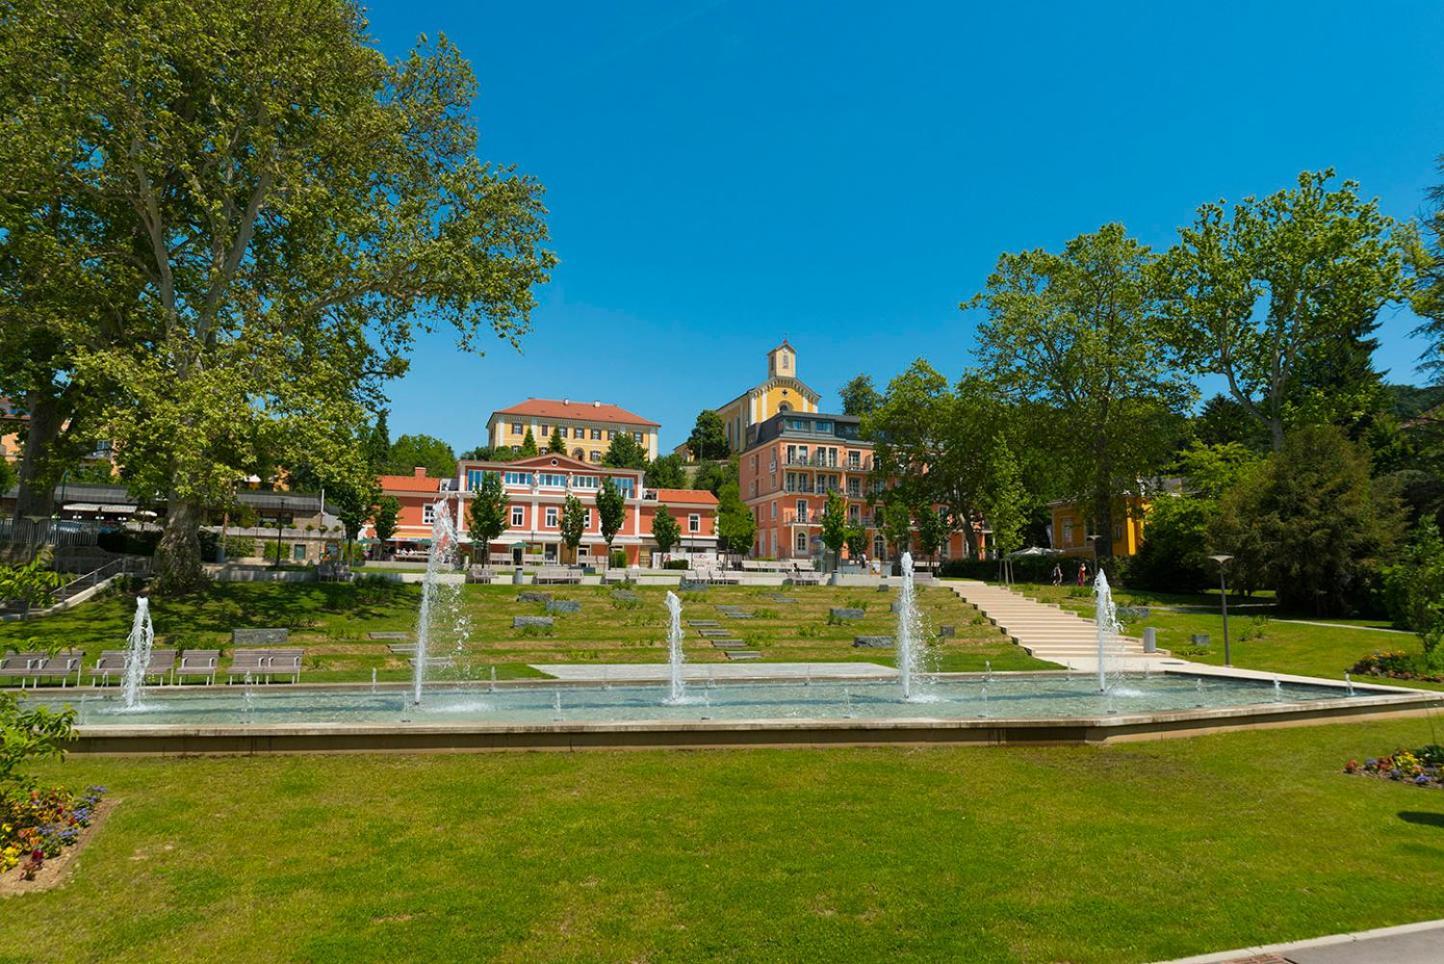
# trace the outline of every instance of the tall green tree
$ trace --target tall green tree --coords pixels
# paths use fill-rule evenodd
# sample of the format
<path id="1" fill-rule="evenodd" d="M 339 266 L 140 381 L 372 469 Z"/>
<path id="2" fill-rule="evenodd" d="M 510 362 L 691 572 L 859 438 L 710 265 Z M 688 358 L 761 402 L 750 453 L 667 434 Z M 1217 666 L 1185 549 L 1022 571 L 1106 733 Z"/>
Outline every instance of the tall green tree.
<path id="1" fill-rule="evenodd" d="M 561 435 L 560 427 L 555 427 L 548 442 L 548 449 L 549 453 L 558 454 L 566 454 L 567 451 L 565 442 Z"/>
<path id="2" fill-rule="evenodd" d="M 348 443 L 380 402 L 380 381 L 402 372 L 415 331 L 446 325 L 470 351 L 492 333 L 514 343 L 528 328 L 534 288 L 551 269 L 539 183 L 478 161 L 470 104 L 476 84 L 468 64 L 444 38 L 391 63 L 372 46 L 359 8 L 347 0 L 314 0 L 302 15 L 286 0 L 260 0 L 242 5 L 196 0 L 119 5 L 92 0 L 15 0 L 0 32 L 0 71 L 7 77 L 0 111 L 11 123 L 0 165 L 23 185 L 44 185 L 44 191 L 7 194 L 0 236 L 25 240 L 30 293 L 58 312 L 57 284 L 75 285 L 87 298 L 72 325 L 53 329 L 66 346 L 78 386 L 107 386 L 100 418 L 134 490 L 165 493 L 168 510 L 154 568 L 162 587 L 185 590 L 203 581 L 197 531 L 208 505 L 222 500 L 263 451 L 282 466 L 305 455 L 352 475 L 366 472 L 362 453 Z M 53 211 L 85 227 L 37 241 Z M 100 342 L 77 329 L 108 325 L 113 336 Z"/>
<path id="3" fill-rule="evenodd" d="M 390 447 L 385 468 L 386 474 L 411 475 L 415 467 L 423 467 L 432 478 L 449 478 L 456 474 L 456 457 L 450 445 L 441 439 L 426 434 L 406 434 L 399 437 Z"/>
<path id="4" fill-rule="evenodd" d="M 1230 566 L 1248 587 L 1272 586 L 1282 607 L 1312 613 L 1347 613 L 1364 603 L 1374 574 L 1397 541 L 1403 523 L 1397 501 L 1372 481 L 1368 454 L 1334 426 L 1302 426 L 1286 435 L 1284 447 L 1226 492 L 1209 533 L 1213 550 L 1236 556 Z"/>
<path id="5" fill-rule="evenodd" d="M 715 461 L 703 463 L 696 471 L 691 480 L 690 488 L 698 490 L 707 490 L 720 497 L 721 489 L 730 482 L 736 482 L 740 476 L 737 456 L 726 461 Z"/>
<path id="6" fill-rule="evenodd" d="M 982 511 L 989 525 L 994 548 L 1003 556 L 1022 547 L 1023 530 L 1027 519 L 1027 496 L 1023 486 L 1020 467 L 1004 437 L 1000 434 L 994 437 L 988 477 L 982 504 Z"/>
<path id="7" fill-rule="evenodd" d="M 750 553 L 754 543 L 756 532 L 756 520 L 751 509 L 742 502 L 739 485 L 735 480 L 722 485 L 718 497 L 717 532 L 724 551 L 744 555 Z"/>
<path id="8" fill-rule="evenodd" d="M 1192 373 L 1222 375 L 1233 398 L 1268 430 L 1274 451 L 1282 447 L 1286 428 L 1294 422 L 1337 421 L 1377 404 L 1378 380 L 1369 363 L 1378 314 L 1385 304 L 1404 297 L 1405 239 L 1375 200 L 1363 200 L 1354 181 L 1332 188 L 1333 170 L 1300 173 L 1297 186 L 1263 198 L 1247 197 L 1229 209 L 1223 201 L 1201 205 L 1193 224 L 1180 230 L 1179 242 L 1159 261 L 1160 290 L 1166 298 L 1169 339 L 1183 365 Z"/>
<path id="9" fill-rule="evenodd" d="M 540 454 L 538 448 L 536 440 L 529 426 L 526 431 L 521 445 L 519 451 L 520 457 L 528 457 Z"/>
<path id="10" fill-rule="evenodd" d="M 687 441 L 687 446 L 694 460 L 699 461 L 727 459 L 730 453 L 723 422 L 716 410 L 704 409 L 698 415 L 692 431 Z"/>
<path id="11" fill-rule="evenodd" d="M 599 528 L 607 547 L 609 559 L 613 541 L 625 521 L 626 506 L 624 498 L 609 476 L 603 479 L 596 498 Z"/>
<path id="12" fill-rule="evenodd" d="M 839 391 L 845 414 L 859 416 L 870 414 L 882 404 L 883 397 L 876 389 L 870 375 L 859 374 L 847 382 Z"/>
<path id="13" fill-rule="evenodd" d="M 622 468 L 645 469 L 647 464 L 647 454 L 641 443 L 636 440 L 632 433 L 625 431 L 617 431 L 613 437 L 603 458 L 603 464 L 609 467 Z"/>
<path id="14" fill-rule="evenodd" d="M 1193 398 L 1193 388 L 1167 361 L 1165 326 L 1155 294 L 1149 249 L 1127 235 L 1122 225 L 1111 224 L 1067 242 L 1061 254 L 1038 250 L 1002 255 L 983 292 L 968 304 L 985 307 L 988 317 L 979 327 L 979 356 L 993 381 L 1019 403 L 1036 403 L 1047 420 L 1044 433 L 1055 454 L 1057 474 L 1071 495 L 1088 503 L 1095 532 L 1113 532 L 1115 499 L 1137 488 L 1139 479 L 1153 474 L 1167 459 L 1181 419 L 1177 415 Z M 1099 539 L 1100 556 L 1111 554 L 1111 539 Z"/>
<path id="15" fill-rule="evenodd" d="M 912 511 L 905 497 L 894 490 L 886 495 L 878 508 L 876 513 L 879 518 L 879 528 L 888 544 L 892 547 L 894 557 L 899 559 L 904 551 L 909 551 L 911 544 L 912 520 Z"/>
<path id="16" fill-rule="evenodd" d="M 399 501 L 394 496 L 384 495 L 378 499 L 373 519 L 373 527 L 377 540 L 383 547 L 395 534 L 397 527 L 400 509 Z"/>
<path id="17" fill-rule="evenodd" d="M 690 488 L 689 482 L 682 457 L 674 453 L 653 459 L 647 464 L 644 477 L 646 486 L 650 488 Z"/>
<path id="18" fill-rule="evenodd" d="M 671 549 L 679 543 L 681 536 L 680 528 L 675 519 L 671 515 L 666 505 L 659 505 L 653 518 L 651 533 L 653 538 L 664 557 L 670 553 Z"/>
<path id="19" fill-rule="evenodd" d="M 568 493 L 564 502 L 560 522 L 560 533 L 573 561 L 577 556 L 577 551 L 584 533 L 586 512 L 580 500 L 573 493 Z"/>
<path id="20" fill-rule="evenodd" d="M 855 561 L 861 560 L 867 550 L 867 540 L 866 531 L 861 524 L 849 524 L 847 529 L 845 542 L 851 559 Z"/>
<path id="21" fill-rule="evenodd" d="M 832 565 L 835 570 L 840 564 L 840 553 L 846 541 L 847 530 L 846 501 L 839 491 L 828 492 L 821 519 L 821 537 L 824 545 L 832 557 Z"/>
<path id="22" fill-rule="evenodd" d="M 918 544 L 921 551 L 931 562 L 935 562 L 938 554 L 945 542 L 949 533 L 949 528 L 945 520 L 945 510 L 940 511 L 929 505 L 917 506 L 915 510 L 918 535 Z"/>
<path id="23" fill-rule="evenodd" d="M 1423 218 L 1428 244 L 1415 245 L 1410 253 L 1415 276 L 1412 294 L 1413 309 L 1425 320 L 1414 332 L 1424 339 L 1426 346 L 1420 358 L 1420 367 L 1431 376 L 1435 385 L 1444 386 L 1444 185 L 1437 185 L 1428 191 L 1428 201 L 1432 209 Z M 1444 175 L 1444 154 L 1437 159 L 1438 171 Z"/>
<path id="24" fill-rule="evenodd" d="M 479 482 L 473 489 L 473 497 L 467 510 L 467 527 L 474 544 L 479 540 L 483 549 L 483 565 L 490 566 L 490 546 L 508 527 L 509 497 L 505 490 L 499 472 L 483 472 Z"/>

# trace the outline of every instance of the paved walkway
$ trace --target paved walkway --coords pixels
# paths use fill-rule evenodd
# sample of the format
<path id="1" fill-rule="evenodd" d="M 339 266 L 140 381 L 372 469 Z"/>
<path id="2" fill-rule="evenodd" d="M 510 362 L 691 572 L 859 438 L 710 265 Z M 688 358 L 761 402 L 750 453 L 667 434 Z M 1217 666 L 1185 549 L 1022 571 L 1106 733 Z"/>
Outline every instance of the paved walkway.
<path id="1" fill-rule="evenodd" d="M 973 605 L 1019 645 L 1035 657 L 1059 663 L 1073 669 L 1096 669 L 1098 651 L 1097 626 L 1094 621 L 1062 608 L 1030 599 L 1005 587 L 976 581 L 950 581 L 945 584 L 964 600 Z M 1121 635 L 1116 640 L 1112 655 L 1123 667 L 1131 669 L 1169 659 L 1165 654 L 1144 654 L 1141 640 Z"/>
<path id="2" fill-rule="evenodd" d="M 1444 919 L 1426 922 L 1337 935 L 1297 942 L 1239 949 L 1181 959 L 1172 964 L 1312 964 L 1436 964 L 1444 959 Z"/>
<path id="3" fill-rule="evenodd" d="M 1352 629 L 1414 636 L 1414 632 L 1384 627 L 1364 626 L 1336 622 L 1314 621 L 1295 619 L 1274 619 L 1275 622 L 1340 629 Z"/>
<path id="4" fill-rule="evenodd" d="M 892 676 L 897 672 L 893 668 L 871 662 L 820 662 L 816 663 L 754 662 L 747 664 L 683 664 L 684 679 L 693 680 L 720 679 L 860 677 Z M 646 663 L 642 664 L 533 664 L 532 668 L 561 680 L 576 682 L 662 681 L 670 678 L 670 669 L 667 663 Z"/>

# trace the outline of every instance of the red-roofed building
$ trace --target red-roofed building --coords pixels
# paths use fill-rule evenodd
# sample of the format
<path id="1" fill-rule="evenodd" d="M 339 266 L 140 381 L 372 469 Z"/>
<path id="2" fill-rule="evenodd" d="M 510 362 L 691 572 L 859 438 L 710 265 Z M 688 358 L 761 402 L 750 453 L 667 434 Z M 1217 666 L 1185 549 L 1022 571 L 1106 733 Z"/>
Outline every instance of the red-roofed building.
<path id="1" fill-rule="evenodd" d="M 486 472 L 499 474 L 509 499 L 507 529 L 490 545 L 493 565 L 571 562 L 559 529 L 562 510 L 568 493 L 578 497 L 586 511 L 583 539 L 577 550 L 577 561 L 584 564 L 606 561 L 606 545 L 595 506 L 596 494 L 605 479 L 610 479 L 627 501 L 624 519 L 611 547 L 626 553 L 628 564 L 649 564 L 656 545 L 651 536 L 652 522 L 659 505 L 666 505 L 677 523 L 683 539 L 673 554 L 715 555 L 717 498 L 707 491 L 665 489 L 644 491 L 642 470 L 603 467 L 562 455 L 549 453 L 508 462 L 461 460 L 455 478 L 428 478 L 420 467 L 412 476 L 381 476 L 382 493 L 395 497 L 401 506 L 397 531 L 389 548 L 393 551 L 423 548 L 429 539 L 437 503 L 444 500 L 447 511 L 454 512 L 461 541 L 470 543 L 466 507 Z M 364 533 L 375 536 L 369 525 Z"/>
<path id="2" fill-rule="evenodd" d="M 539 450 L 545 450 L 554 431 L 560 431 L 569 457 L 598 466 L 617 432 L 631 433 L 645 450 L 649 459 L 657 457 L 659 424 L 614 405 L 595 401 L 557 400 L 532 398 L 518 404 L 494 411 L 487 422 L 488 437 L 493 448 L 508 446 L 521 447 L 529 430 Z"/>

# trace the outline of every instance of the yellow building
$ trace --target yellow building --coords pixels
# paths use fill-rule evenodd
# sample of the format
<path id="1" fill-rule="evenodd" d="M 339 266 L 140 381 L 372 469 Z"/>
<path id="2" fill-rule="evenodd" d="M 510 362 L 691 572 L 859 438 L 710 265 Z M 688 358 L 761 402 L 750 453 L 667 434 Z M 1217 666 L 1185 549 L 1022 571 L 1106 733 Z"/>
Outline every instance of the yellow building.
<path id="1" fill-rule="evenodd" d="M 1112 553 L 1116 558 L 1135 555 L 1140 549 L 1143 541 L 1146 516 L 1155 497 L 1180 495 L 1183 490 L 1182 478 L 1153 478 L 1142 486 L 1145 496 L 1131 494 L 1114 500 L 1112 511 L 1113 531 L 1111 535 Z M 1060 501 L 1048 504 L 1051 511 L 1050 539 L 1053 548 L 1062 550 L 1064 557 L 1093 557 L 1094 548 L 1088 537 L 1095 534 L 1089 527 L 1087 515 L 1091 506 Z"/>
<path id="2" fill-rule="evenodd" d="M 651 460 L 657 457 L 659 424 L 636 415 L 617 406 L 596 401 L 589 402 L 530 398 L 522 403 L 492 412 L 487 424 L 488 437 L 493 448 L 508 446 L 521 447 L 528 431 L 532 434 L 539 451 L 545 451 L 554 432 L 561 432 L 568 456 L 599 465 L 617 432 L 625 432 L 633 435 Z"/>
<path id="3" fill-rule="evenodd" d="M 747 429 L 780 412 L 794 411 L 807 413 L 817 412 L 820 395 L 798 379 L 796 350 L 785 340 L 767 354 L 768 364 L 767 379 L 716 410 L 722 419 L 730 448 L 734 453 L 742 451 L 748 444 Z"/>

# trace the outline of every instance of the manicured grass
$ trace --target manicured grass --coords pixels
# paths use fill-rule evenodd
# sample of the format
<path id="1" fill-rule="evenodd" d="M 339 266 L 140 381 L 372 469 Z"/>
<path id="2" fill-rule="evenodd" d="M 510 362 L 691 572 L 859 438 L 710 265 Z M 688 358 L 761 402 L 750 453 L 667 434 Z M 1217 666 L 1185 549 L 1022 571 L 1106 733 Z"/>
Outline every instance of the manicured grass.
<path id="1" fill-rule="evenodd" d="M 165 759 L 75 759 L 45 768 L 48 781 L 107 784 L 121 804 L 63 889 L 7 901 L 0 911 L 0 960 L 395 960 L 400 958 L 534 960 L 849 959 L 1142 961 L 1438 917 L 1444 880 L 1444 794 L 1341 773 L 1344 760 L 1431 740 L 1429 722 L 1418 719 L 1230 734 L 1099 748 L 971 748 Z"/>
<path id="2" fill-rule="evenodd" d="M 368 632 L 415 630 L 419 586 L 394 584 L 226 583 L 190 598 L 152 598 L 157 645 L 184 648 L 228 647 L 233 627 L 289 627 L 292 644 L 306 649 L 305 679 L 312 681 L 367 680 L 374 669 L 381 680 L 405 679 L 410 672 L 407 656 L 389 653 L 388 641 L 368 639 Z M 538 674 L 528 664 L 556 662 L 660 662 L 666 659 L 664 587 L 635 588 L 636 603 L 615 600 L 611 587 L 528 587 L 581 603 L 578 614 L 555 614 L 553 630 L 537 636 L 511 627 L 515 615 L 544 615 L 543 604 L 517 602 L 518 587 L 470 585 L 463 589 L 462 604 L 471 628 L 464 662 L 472 673 L 485 675 L 493 665 L 501 678 Z M 891 650 L 853 648 L 855 635 L 892 635 L 895 621 L 889 605 L 897 594 L 835 587 L 717 587 L 683 594 L 686 619 L 714 619 L 772 661 L 870 661 L 891 663 Z M 930 626 L 953 625 L 958 635 L 933 647 L 937 668 L 950 671 L 982 670 L 988 661 L 997 671 L 1053 667 L 1028 656 L 946 588 L 920 588 L 919 602 Z M 84 648 L 89 667 L 102 649 L 122 649 L 131 623 L 133 599 L 116 595 L 47 618 L 0 624 L 0 647 L 41 648 L 50 645 Z M 692 662 L 722 662 L 724 655 L 689 628 L 685 655 Z M 827 614 L 832 607 L 865 608 L 863 619 L 830 624 Z M 732 620 L 718 612 L 718 605 L 736 605 L 753 614 L 753 619 Z M 445 639 L 436 651 L 447 652 L 453 643 Z"/>
<path id="3" fill-rule="evenodd" d="M 1417 635 L 1371 631 L 1357 627 L 1383 624 L 1378 621 L 1334 621 L 1328 626 L 1293 623 L 1263 614 L 1270 611 L 1246 608 L 1254 600 L 1230 597 L 1230 627 L 1232 665 L 1250 669 L 1340 679 L 1360 659 L 1377 651 L 1400 650 L 1416 656 L 1422 652 L 1422 643 Z M 1223 665 L 1223 622 L 1220 612 L 1170 611 L 1153 609 L 1148 618 L 1127 623 L 1125 630 L 1136 637 L 1144 627 L 1156 627 L 1159 646 L 1191 661 Z M 1018 587 L 1025 595 L 1059 604 L 1091 617 L 1094 608 L 1091 594 L 1085 598 L 1070 593 L 1073 587 L 1029 584 Z M 1189 597 L 1124 589 L 1115 595 L 1118 603 L 1132 606 L 1202 604 L 1218 607 L 1218 595 Z M 1202 652 L 1189 651 L 1192 634 L 1208 633 L 1211 644 Z M 1442 685 L 1389 679 L 1381 681 L 1393 685 L 1440 689 Z"/>

